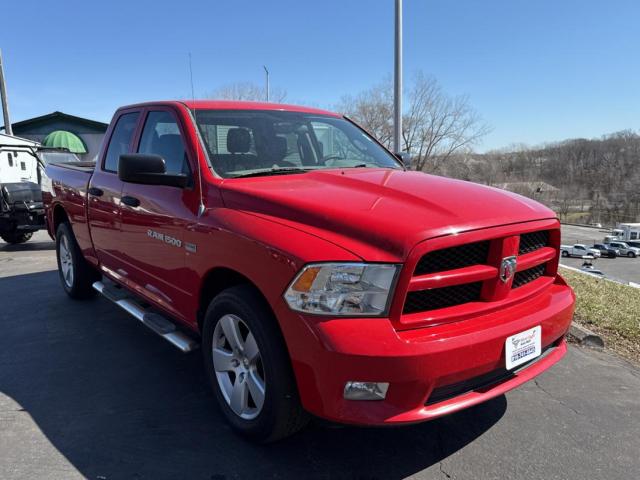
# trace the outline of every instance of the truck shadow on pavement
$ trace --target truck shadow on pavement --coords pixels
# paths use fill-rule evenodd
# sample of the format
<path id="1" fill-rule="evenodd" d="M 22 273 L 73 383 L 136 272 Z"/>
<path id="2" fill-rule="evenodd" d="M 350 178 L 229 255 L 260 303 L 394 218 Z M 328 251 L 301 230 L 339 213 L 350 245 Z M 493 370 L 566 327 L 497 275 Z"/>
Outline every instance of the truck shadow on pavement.
<path id="1" fill-rule="evenodd" d="M 11 244 L 0 241 L 0 252 L 26 252 L 30 251 L 55 250 L 55 242 L 48 240 L 50 241 L 29 241 L 25 243 L 17 244 Z"/>
<path id="2" fill-rule="evenodd" d="M 296 436 L 268 446 L 254 446 L 237 437 L 225 423 L 206 384 L 199 353 L 182 355 L 104 299 L 77 302 L 67 299 L 58 283 L 57 272 L 51 271 L 9 277 L 0 279 L 3 298 L 0 319 L 5 334 L 0 337 L 0 404 L 14 405 L 15 415 L 27 413 L 45 438 L 76 469 L 87 478 L 173 478 L 206 479 L 286 477 L 291 478 L 401 479 L 436 464 L 484 434 L 505 414 L 507 404 L 504 396 L 463 412 L 427 423 L 392 429 L 333 427 L 318 421 Z M 35 452 L 18 458 L 32 458 L 34 463 L 47 461 Z M 25 468 L 28 477 L 29 465 L 16 464 L 14 472 Z M 12 462 L 12 455 L 2 451 L 3 461 Z M 20 438 L 21 431 L 12 431 L 9 438 Z"/>

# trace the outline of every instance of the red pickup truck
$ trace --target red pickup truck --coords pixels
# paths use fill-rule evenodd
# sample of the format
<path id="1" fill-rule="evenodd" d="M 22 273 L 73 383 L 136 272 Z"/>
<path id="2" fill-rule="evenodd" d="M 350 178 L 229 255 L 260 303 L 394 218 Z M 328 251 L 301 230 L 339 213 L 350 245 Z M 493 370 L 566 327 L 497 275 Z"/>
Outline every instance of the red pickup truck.
<path id="1" fill-rule="evenodd" d="M 206 373 L 223 414 L 237 431 L 257 441 L 273 441 L 301 429 L 311 414 L 334 421 L 362 425 L 397 425 L 429 420 L 491 399 L 540 374 L 563 357 L 576 297 L 557 272 L 561 228 L 553 212 L 532 200 L 508 192 L 471 183 L 406 170 L 402 161 L 349 119 L 330 112 L 301 107 L 256 103 L 209 101 L 168 101 L 127 106 L 117 111 L 106 134 L 102 152 L 94 163 L 48 165 L 46 173 L 53 183 L 44 196 L 49 234 L 55 238 L 61 284 L 71 298 L 85 298 L 98 291 L 184 352 L 201 346 Z"/>

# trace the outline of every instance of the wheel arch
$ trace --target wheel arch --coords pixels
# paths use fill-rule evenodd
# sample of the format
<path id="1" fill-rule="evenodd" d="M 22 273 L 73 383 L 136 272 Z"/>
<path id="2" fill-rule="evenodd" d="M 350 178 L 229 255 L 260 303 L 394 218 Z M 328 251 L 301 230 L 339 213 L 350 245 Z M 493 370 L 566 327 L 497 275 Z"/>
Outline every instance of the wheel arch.
<path id="1" fill-rule="evenodd" d="M 212 300 L 221 292 L 226 289 L 234 286 L 243 285 L 249 286 L 257 292 L 270 312 L 275 318 L 275 314 L 265 295 L 254 281 L 247 276 L 234 269 L 220 266 L 213 268 L 206 273 L 200 286 L 198 303 L 197 318 L 198 331 L 202 332 L 204 317 L 207 309 Z"/>
<path id="2" fill-rule="evenodd" d="M 52 228 L 52 235 L 54 239 L 59 225 L 64 222 L 69 222 L 69 217 L 64 207 L 60 204 L 56 204 L 53 209 L 52 220 L 53 223 Z"/>

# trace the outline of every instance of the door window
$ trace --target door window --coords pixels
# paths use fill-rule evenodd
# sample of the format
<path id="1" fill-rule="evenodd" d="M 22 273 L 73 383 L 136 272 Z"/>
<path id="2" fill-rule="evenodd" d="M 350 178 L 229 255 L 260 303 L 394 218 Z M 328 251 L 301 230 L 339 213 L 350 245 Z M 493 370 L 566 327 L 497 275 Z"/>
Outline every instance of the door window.
<path id="1" fill-rule="evenodd" d="M 141 138 L 138 153 L 159 155 L 164 159 L 167 173 L 176 174 L 184 173 L 188 175 L 189 171 L 187 158 L 183 140 L 181 136 L 177 122 L 171 113 L 166 111 L 153 111 L 148 114 Z"/>
<path id="2" fill-rule="evenodd" d="M 120 155 L 129 153 L 130 145 L 136 126 L 139 114 L 137 111 L 120 116 L 114 128 L 108 147 L 104 164 L 104 170 L 112 172 L 116 172 Z"/>

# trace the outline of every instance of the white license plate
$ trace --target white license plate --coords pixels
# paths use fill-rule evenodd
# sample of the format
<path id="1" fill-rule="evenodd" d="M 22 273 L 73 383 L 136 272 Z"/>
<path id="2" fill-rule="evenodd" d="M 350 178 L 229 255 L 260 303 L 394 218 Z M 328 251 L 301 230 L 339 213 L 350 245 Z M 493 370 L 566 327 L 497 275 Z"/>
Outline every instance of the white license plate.
<path id="1" fill-rule="evenodd" d="M 541 355 L 541 326 L 537 326 L 528 330 L 511 336 L 507 338 L 505 346 L 506 362 L 506 369 L 510 370 Z"/>

